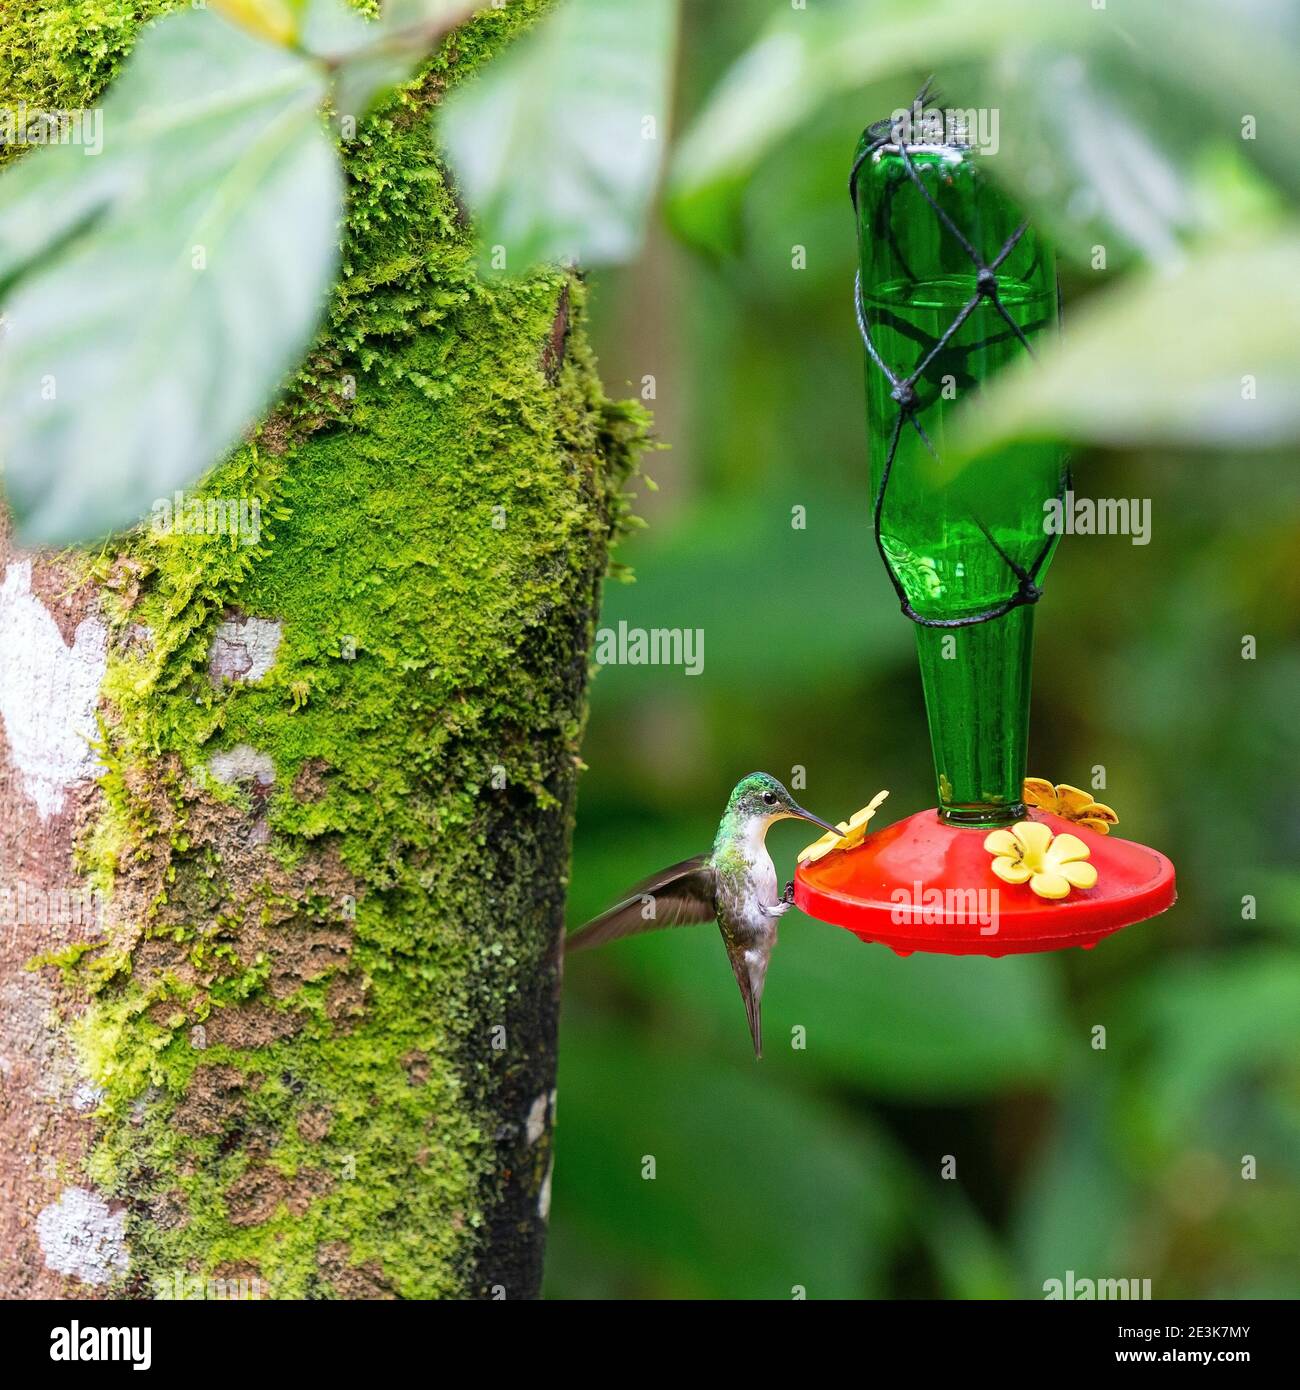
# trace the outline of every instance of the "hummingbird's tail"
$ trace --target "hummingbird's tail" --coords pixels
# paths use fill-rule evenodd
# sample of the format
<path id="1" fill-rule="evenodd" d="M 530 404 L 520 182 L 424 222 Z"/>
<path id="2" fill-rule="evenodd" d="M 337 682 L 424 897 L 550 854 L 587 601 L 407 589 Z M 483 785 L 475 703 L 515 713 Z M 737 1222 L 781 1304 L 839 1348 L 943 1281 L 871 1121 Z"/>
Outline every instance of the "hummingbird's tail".
<path id="1" fill-rule="evenodd" d="M 767 963 L 751 964 L 746 958 L 744 950 L 732 950 L 728 948 L 735 977 L 743 999 L 756 1059 L 762 1060 L 761 1000 Z"/>
<path id="2" fill-rule="evenodd" d="M 756 1060 L 761 1060 L 763 1055 L 762 1047 L 761 1000 L 753 994 L 752 988 L 748 990 L 742 982 L 741 990 L 745 1005 L 748 1022 L 752 1038 Z"/>

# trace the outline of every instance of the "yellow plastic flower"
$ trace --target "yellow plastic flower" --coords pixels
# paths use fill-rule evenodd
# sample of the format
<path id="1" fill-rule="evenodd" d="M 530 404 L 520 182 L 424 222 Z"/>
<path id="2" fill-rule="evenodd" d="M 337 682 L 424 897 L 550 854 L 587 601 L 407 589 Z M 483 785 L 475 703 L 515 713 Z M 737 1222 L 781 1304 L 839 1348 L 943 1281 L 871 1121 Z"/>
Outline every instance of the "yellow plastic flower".
<path id="1" fill-rule="evenodd" d="M 1046 899 L 1064 899 L 1073 887 L 1087 889 L 1095 886 L 1098 876 L 1095 866 L 1087 862 L 1091 850 L 1077 837 L 1067 832 L 1054 836 L 1048 826 L 1040 822 L 1023 821 L 1009 829 L 995 829 L 984 840 L 983 847 L 994 856 L 991 869 L 999 878 L 1010 884 L 1028 883 L 1034 893 Z"/>
<path id="2" fill-rule="evenodd" d="M 838 834 L 827 833 L 801 851 L 797 857 L 797 863 L 813 863 L 833 851 L 849 849 L 861 843 L 866 834 L 868 823 L 880 805 L 889 794 L 887 790 L 881 790 L 869 804 L 853 814 L 849 819 L 838 823 Z"/>
<path id="3" fill-rule="evenodd" d="M 1025 778 L 1022 794 L 1026 804 L 1085 826 L 1101 834 L 1108 834 L 1111 825 L 1118 824 L 1118 816 L 1112 808 L 1094 800 L 1088 792 L 1066 783 L 1055 785 L 1045 779 L 1037 778 Z"/>

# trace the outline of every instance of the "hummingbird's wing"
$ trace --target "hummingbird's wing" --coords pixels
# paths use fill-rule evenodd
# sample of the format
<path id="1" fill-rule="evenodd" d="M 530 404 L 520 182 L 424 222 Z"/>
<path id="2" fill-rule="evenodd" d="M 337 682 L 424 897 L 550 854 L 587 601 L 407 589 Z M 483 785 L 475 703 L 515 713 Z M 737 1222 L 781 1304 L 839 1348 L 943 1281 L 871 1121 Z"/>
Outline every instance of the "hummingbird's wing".
<path id="1" fill-rule="evenodd" d="M 647 879 L 632 890 L 618 903 L 571 934 L 564 943 L 566 952 L 590 948 L 622 937 L 663 928 L 714 921 L 716 917 L 716 876 L 708 856 L 698 856 L 665 869 Z"/>

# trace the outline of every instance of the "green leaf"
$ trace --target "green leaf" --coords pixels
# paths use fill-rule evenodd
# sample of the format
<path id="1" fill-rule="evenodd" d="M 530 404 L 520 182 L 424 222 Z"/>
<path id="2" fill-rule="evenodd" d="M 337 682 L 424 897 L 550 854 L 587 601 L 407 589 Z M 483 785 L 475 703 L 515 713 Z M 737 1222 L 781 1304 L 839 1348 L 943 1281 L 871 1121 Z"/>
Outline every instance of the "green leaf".
<path id="1" fill-rule="evenodd" d="M 1102 1061 L 1084 1062 L 1073 1083 L 1063 1088 L 1062 1100 L 1053 1130 L 1030 1172 L 1015 1219 L 1014 1243 L 1022 1286 L 1017 1292 L 1022 1297 L 1043 1297 L 1046 1281 L 1065 1278 L 1072 1268 L 1081 1278 L 1121 1272 L 1116 1266 L 1124 1260 L 1123 1237 L 1131 1217 L 1134 1198 L 1129 1180 L 1106 1138 L 1111 1075 L 1102 1070 Z M 1084 1074 L 1089 1065 L 1102 1075 Z"/>
<path id="2" fill-rule="evenodd" d="M 474 213 L 485 245 L 502 250 L 491 259 L 493 268 L 519 274 L 537 262 L 560 260 L 595 264 L 625 261 L 638 249 L 667 134 L 670 72 L 676 29 L 676 0 L 639 0 L 636 5 L 612 6 L 605 0 L 567 0 L 551 16 L 449 99 L 442 117 L 442 136 L 461 189 Z"/>
<path id="3" fill-rule="evenodd" d="M 1162 142 L 1176 134 L 1168 128 L 1182 125 L 1236 145 L 1293 198 L 1300 196 L 1300 162 L 1295 157 L 1300 138 L 1300 105 L 1294 99 L 1297 68 L 1300 63 L 1300 8 L 1289 0 L 1234 0 L 1231 23 L 1225 24 L 1222 0 L 1180 0 L 1174 20 L 1168 7 L 1141 0 L 1110 0 L 1108 7 L 1115 19 L 1112 42 L 1116 53 L 1124 55 L 1138 72 L 1155 78 L 1167 93 L 1177 93 L 1177 103 L 1162 102 L 1156 128 Z"/>
<path id="4" fill-rule="evenodd" d="M 945 1297 L 961 1299 L 1006 1299 L 1017 1294 L 1010 1260 L 989 1225 L 963 1190 L 951 1181 L 941 1179 L 926 1188 L 917 1175 L 917 1192 L 910 1203 L 921 1239 L 925 1243 Z"/>
<path id="5" fill-rule="evenodd" d="M 1027 359 L 996 381 L 970 406 L 945 459 L 954 467 L 1017 439 L 1063 438 L 1100 444 L 1149 443 L 1207 446 L 1231 443 L 1271 447 L 1300 437 L 1300 397 L 1293 388 L 1300 370 L 1300 282 L 1294 272 L 1300 252 L 1300 230 L 1291 225 L 1262 240 L 1230 243 L 1187 258 L 1174 274 L 1129 279 L 1095 295 L 1071 319 L 1064 340 L 1037 365 Z"/>
<path id="6" fill-rule="evenodd" d="M 1272 949 L 1239 952 L 1233 959 L 1192 958 L 1167 971 L 1154 987 L 1143 991 L 1139 1005 L 1131 990 L 1130 1011 L 1154 1040 L 1151 1054 L 1133 1082 L 1133 1096 L 1149 1116 L 1155 1140 L 1162 1145 L 1197 1143 L 1232 1153 L 1236 1132 L 1220 1123 L 1226 1112 L 1262 1142 L 1265 1130 L 1255 1109 L 1270 1096 L 1294 1131 L 1300 1112 L 1294 1021 L 1300 1016 L 1300 965 L 1292 954 Z M 1277 1150 L 1294 1171 L 1300 1164 L 1293 1142 Z M 1254 1117 L 1248 1128 L 1239 1117 L 1249 1113 Z"/>
<path id="7" fill-rule="evenodd" d="M 209 12 L 191 12 L 163 19 L 146 32 L 103 108 L 103 152 L 89 157 L 73 144 L 42 149 L 0 178 L 0 282 L 6 282 L 4 339 L 0 344 L 0 419 L 4 420 L 5 485 L 25 541 L 67 542 L 131 523 L 159 496 L 190 482 L 220 458 L 262 411 L 311 338 L 335 267 L 342 176 L 318 112 L 324 75 L 303 57 L 260 41 Z"/>
<path id="8" fill-rule="evenodd" d="M 807 533 L 792 529 L 788 510 L 753 494 L 743 499 L 715 498 L 667 535 L 651 534 L 646 546 L 657 562 L 639 570 L 636 584 L 606 589 L 600 625 L 616 630 L 621 620 L 633 627 L 657 626 L 669 615 L 673 626 L 705 632 L 704 671 L 687 682 L 701 694 L 730 684 L 741 687 L 752 678 L 755 644 L 763 645 L 765 677 L 787 692 L 806 691 L 864 658 L 903 649 L 910 635 L 899 627 L 897 607 L 883 572 L 867 570 L 865 593 L 881 598 L 848 610 L 825 598 L 838 584 L 857 581 L 851 561 L 837 562 L 835 569 L 805 564 Z M 824 556 L 859 557 L 873 545 L 866 510 L 855 499 L 810 478 L 798 497 L 812 515 Z M 659 667 L 624 666 L 602 673 L 602 699 L 622 701 L 638 696 L 659 683 Z M 782 565 L 780 578 L 755 595 L 753 556 L 762 554 L 769 577 Z"/>
<path id="9" fill-rule="evenodd" d="M 1113 267 L 1130 252 L 1157 259 L 1201 220 L 1187 187 L 1189 153 L 1207 143 L 1232 143 L 1293 194 L 1299 192 L 1300 108 L 1290 99 L 1300 46 L 1300 20 L 1294 7 L 1269 0 L 1244 0 L 1234 24 L 1224 26 L 1218 0 L 1186 0 L 1172 23 L 1167 8 L 1140 0 L 1110 0 L 1105 8 L 1024 0 L 919 0 L 901 7 L 885 0 L 843 0 L 811 10 L 783 11 L 725 77 L 679 143 L 669 181 L 668 215 L 681 233 L 706 249 L 728 253 L 737 247 L 740 195 L 763 159 L 826 102 L 889 77 L 909 82 L 934 71 L 939 76 L 939 105 L 984 108 L 998 115 L 1000 154 L 990 161 L 1067 253 L 1083 260 L 1096 241 L 1108 245 Z M 863 123 L 891 114 L 886 110 L 863 111 Z M 899 89 L 900 105 L 913 94 Z"/>
<path id="10" fill-rule="evenodd" d="M 1105 248 L 1105 269 L 1115 271 L 1139 259 L 1162 265 L 1179 256 L 1181 246 L 1204 227 L 1205 217 L 1193 187 L 1194 157 L 1205 135 L 1193 119 L 1169 120 L 1158 94 L 1106 49 L 1083 56 L 1042 45 L 1009 47 L 991 63 L 979 65 L 965 82 L 955 76 L 952 85 L 963 93 L 962 106 L 990 104 L 998 109 L 996 148 L 984 158 L 991 174 L 1011 190 L 1027 214 L 1067 258 L 1089 267 L 1098 247 Z"/>
<path id="11" fill-rule="evenodd" d="M 963 0 L 920 0 L 902 7 L 882 0 L 845 0 L 825 8 L 783 12 L 730 70 L 678 145 L 669 181 L 669 214 L 675 226 L 689 238 L 717 252 L 733 249 L 735 233 L 734 199 L 769 151 L 798 128 L 832 95 L 859 89 L 883 77 L 929 71 L 945 62 L 993 52 L 1006 40 L 1038 33 L 1086 34 L 1089 22 L 1084 6 L 1045 6 L 1037 0 L 993 0 L 979 5 Z M 854 132 L 845 141 L 845 174 L 848 170 Z M 864 112 L 863 124 L 891 113 Z"/>
<path id="12" fill-rule="evenodd" d="M 788 1299 L 799 1284 L 811 1299 L 878 1295 L 897 1231 L 905 1169 L 895 1147 L 864 1117 L 843 1115 L 824 1099 L 792 1093 L 749 1057 L 730 1067 L 709 1052 L 660 1047 L 588 1018 L 566 1016 L 559 1092 L 554 1221 L 591 1245 L 635 1250 L 643 1294 Z M 551 1269 L 552 1289 L 561 1293 L 574 1285 L 574 1272 Z"/>
<path id="13" fill-rule="evenodd" d="M 378 22 L 368 20 L 343 0 L 308 0 L 301 37 L 302 49 L 337 69 L 332 90 L 332 104 L 337 117 L 350 139 L 355 132 L 355 123 L 386 94 L 407 81 L 446 34 L 468 19 L 479 6 L 480 0 L 391 0 L 383 6 Z"/>

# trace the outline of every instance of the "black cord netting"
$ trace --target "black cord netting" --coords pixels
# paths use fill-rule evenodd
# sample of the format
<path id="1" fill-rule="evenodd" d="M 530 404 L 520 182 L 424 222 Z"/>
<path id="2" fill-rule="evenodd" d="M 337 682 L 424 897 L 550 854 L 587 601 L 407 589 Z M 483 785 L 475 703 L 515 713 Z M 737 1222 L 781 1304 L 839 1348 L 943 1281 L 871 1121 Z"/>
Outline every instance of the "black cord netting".
<path id="1" fill-rule="evenodd" d="M 868 143 L 855 161 L 850 174 L 849 193 L 856 215 L 858 211 L 857 178 L 864 162 L 885 145 L 896 148 L 909 178 L 949 234 L 958 242 L 976 271 L 974 291 L 950 324 L 905 378 L 895 374 L 877 351 L 866 322 L 860 269 L 855 276 L 854 307 L 858 328 L 869 357 L 889 381 L 898 411 L 873 504 L 873 526 L 877 547 L 906 617 L 919 625 L 937 628 L 959 628 L 990 621 L 1020 606 L 1038 602 L 1043 592 L 1036 580 L 1050 554 L 1055 537 L 1050 534 L 1028 570 L 1007 554 L 983 521 L 972 513 L 974 522 L 1017 580 L 1017 590 L 1007 599 L 979 613 L 952 619 L 928 618 L 916 612 L 888 557 L 881 533 L 885 497 L 902 431 L 910 423 L 931 455 L 938 461 L 938 454 L 917 416 L 916 382 L 986 298 L 993 305 L 1032 360 L 1037 358 L 1024 332 L 999 299 L 997 272 L 1023 236 L 1029 224 L 1023 221 L 988 263 L 933 197 L 915 167 L 900 119 Z M 914 100 L 912 110 L 919 110 L 931 92 L 928 82 Z M 1063 468 L 1058 498 L 1063 498 L 1069 486 L 1069 465 Z"/>

